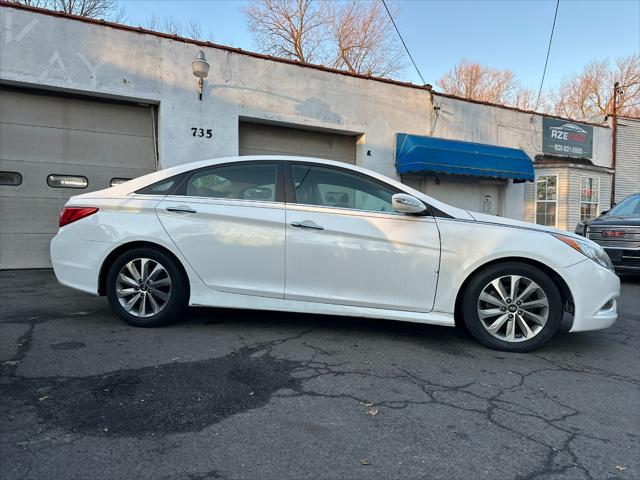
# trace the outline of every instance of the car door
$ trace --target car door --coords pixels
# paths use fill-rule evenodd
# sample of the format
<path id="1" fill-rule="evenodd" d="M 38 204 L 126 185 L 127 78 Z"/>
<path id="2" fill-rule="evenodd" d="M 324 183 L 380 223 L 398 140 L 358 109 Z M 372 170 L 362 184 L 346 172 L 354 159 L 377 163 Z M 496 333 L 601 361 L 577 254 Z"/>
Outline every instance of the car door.
<path id="1" fill-rule="evenodd" d="M 286 168 L 287 196 L 286 219 L 286 299 L 408 311 L 427 312 L 433 308 L 440 258 L 440 243 L 437 225 L 433 217 L 399 214 L 392 209 L 391 196 L 399 190 L 376 179 L 351 170 L 319 164 L 303 163 L 289 163 Z"/>
<path id="2" fill-rule="evenodd" d="M 284 297 L 284 282 L 285 214 L 282 175 L 283 162 L 271 161 L 246 161 L 208 167 L 191 172 L 183 179 L 177 191 L 163 199 L 156 208 L 160 220 L 177 247 L 207 286 L 218 291 L 280 298 Z"/>

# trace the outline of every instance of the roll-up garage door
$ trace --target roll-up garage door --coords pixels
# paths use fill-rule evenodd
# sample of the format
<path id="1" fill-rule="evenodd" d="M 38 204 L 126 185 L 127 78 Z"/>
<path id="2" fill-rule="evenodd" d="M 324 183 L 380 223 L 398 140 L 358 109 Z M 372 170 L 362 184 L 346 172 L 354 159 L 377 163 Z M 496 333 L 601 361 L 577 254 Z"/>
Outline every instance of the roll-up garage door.
<path id="1" fill-rule="evenodd" d="M 356 136 L 308 130 L 282 126 L 249 122 L 239 122 L 239 155 L 288 155 L 314 157 L 336 160 L 352 164 L 356 164 Z"/>
<path id="2" fill-rule="evenodd" d="M 0 89 L 0 269 L 21 268 L 50 268 L 49 242 L 57 230 L 59 212 L 70 196 L 109 187 L 114 179 L 131 179 L 156 170 L 156 155 L 153 114 L 152 107 L 87 99 L 83 97 L 69 97 L 15 89 Z M 62 176 L 48 180 L 49 175 Z M 68 187 L 60 187 L 60 179 Z"/>

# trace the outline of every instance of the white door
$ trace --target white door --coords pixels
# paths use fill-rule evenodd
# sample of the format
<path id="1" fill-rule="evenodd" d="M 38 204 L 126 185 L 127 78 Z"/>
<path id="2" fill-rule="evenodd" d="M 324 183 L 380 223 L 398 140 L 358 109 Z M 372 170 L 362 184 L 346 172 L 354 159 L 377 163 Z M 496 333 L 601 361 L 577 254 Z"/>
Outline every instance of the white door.
<path id="1" fill-rule="evenodd" d="M 358 173 L 335 167 L 293 164 L 290 171 L 291 193 L 286 215 L 286 299 L 410 311 L 427 312 L 432 310 L 437 282 L 440 253 L 439 233 L 434 218 L 427 216 L 412 216 L 395 213 L 391 205 L 391 197 L 398 190 L 387 185 Z"/>
<path id="2" fill-rule="evenodd" d="M 284 288 L 285 209 L 282 197 L 280 163 L 252 162 L 228 164 L 206 168 L 193 172 L 183 185 L 182 190 L 166 197 L 156 208 L 159 217 L 175 244 L 206 285 L 213 289 L 224 292 L 283 298 Z"/>

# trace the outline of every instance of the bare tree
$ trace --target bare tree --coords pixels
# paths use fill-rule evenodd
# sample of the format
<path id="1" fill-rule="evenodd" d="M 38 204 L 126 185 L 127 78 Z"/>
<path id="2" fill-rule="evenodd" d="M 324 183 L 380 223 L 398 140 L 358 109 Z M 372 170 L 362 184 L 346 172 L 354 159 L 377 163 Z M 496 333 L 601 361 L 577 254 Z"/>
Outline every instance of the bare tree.
<path id="1" fill-rule="evenodd" d="M 403 53 L 391 23 L 380 2 L 374 1 L 353 0 L 349 3 L 339 8 L 332 15 L 331 33 L 336 49 L 333 66 L 355 73 L 385 77 L 404 69 Z"/>
<path id="2" fill-rule="evenodd" d="M 391 23 L 383 9 L 381 1 L 351 0 L 347 2 L 334 2 L 327 0 L 253 0 L 245 12 L 258 49 L 269 54 L 308 63 L 318 63 L 356 73 L 377 76 L 388 76 L 398 72 L 404 67 L 403 54 Z"/>
<path id="3" fill-rule="evenodd" d="M 200 22 L 195 18 L 190 18 L 186 23 L 184 27 L 184 35 L 189 38 L 196 39 L 203 39 L 204 37 L 202 32 L 202 28 Z"/>
<path id="4" fill-rule="evenodd" d="M 496 103 L 506 103 L 517 89 L 517 83 L 513 74 L 510 70 L 499 70 L 473 62 L 463 58 L 453 69 L 442 76 L 437 83 L 443 92 L 465 98 Z"/>
<path id="5" fill-rule="evenodd" d="M 17 0 L 17 3 L 64 12 L 68 14 L 88 17 L 93 18 L 102 18 L 116 22 L 121 22 L 125 20 L 125 9 L 119 5 L 117 0 Z"/>
<path id="6" fill-rule="evenodd" d="M 40 8 L 52 8 L 52 0 L 14 0 L 15 2 L 16 3 L 28 6 Z"/>
<path id="7" fill-rule="evenodd" d="M 556 90 L 552 92 L 551 99 L 555 113 L 559 115 L 575 118 L 587 119 L 612 114 L 613 87 L 615 83 L 619 81 L 621 93 L 618 99 L 618 113 L 623 115 L 640 116 L 640 55 L 633 54 L 626 57 L 617 59 L 613 66 L 606 60 L 590 62 L 581 73 L 564 79 Z"/>
<path id="8" fill-rule="evenodd" d="M 296 60 L 307 63 L 321 62 L 323 58 L 322 48 L 326 37 L 326 27 L 328 23 L 328 19 L 321 7 L 319 2 L 312 0 L 255 0 L 244 11 L 249 23 L 249 28 L 253 33 L 260 50 L 275 56 Z"/>
<path id="9" fill-rule="evenodd" d="M 508 104 L 514 107 L 525 110 L 535 110 L 546 111 L 546 100 L 544 95 L 541 96 L 538 102 L 536 92 L 530 89 L 524 88 L 518 86 Z"/>
<path id="10" fill-rule="evenodd" d="M 511 106 L 526 110 L 536 109 L 536 95 L 534 91 L 522 87 L 516 78 L 512 71 L 495 69 L 463 58 L 455 67 L 440 78 L 437 83 L 443 92 L 464 98 Z M 541 98 L 540 105 L 545 105 L 544 98 Z"/>
<path id="11" fill-rule="evenodd" d="M 104 18 L 118 8 L 117 0 L 54 0 L 55 9 L 66 13 L 94 18 Z"/>
<path id="12" fill-rule="evenodd" d="M 147 21 L 144 27 L 155 31 L 161 31 L 161 32 L 173 35 L 182 35 L 182 28 L 178 21 L 171 15 L 169 15 L 162 17 L 157 17 L 153 14 Z"/>
<path id="13" fill-rule="evenodd" d="M 158 17 L 154 14 L 152 14 L 143 25 L 144 28 L 151 30 L 199 40 L 204 40 L 202 32 L 202 28 L 200 22 L 194 18 L 189 19 L 185 24 L 183 24 L 177 20 L 171 14 L 163 17 Z"/>

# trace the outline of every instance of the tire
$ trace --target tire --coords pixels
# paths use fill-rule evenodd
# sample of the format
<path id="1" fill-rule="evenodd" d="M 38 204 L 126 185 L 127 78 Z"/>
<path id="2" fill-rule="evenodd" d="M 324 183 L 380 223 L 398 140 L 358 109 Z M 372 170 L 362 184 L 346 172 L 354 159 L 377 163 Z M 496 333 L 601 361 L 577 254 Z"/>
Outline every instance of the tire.
<path id="1" fill-rule="evenodd" d="M 523 263 L 510 262 L 492 265 L 476 273 L 469 282 L 463 294 L 463 318 L 465 325 L 473 337 L 482 344 L 492 349 L 511 352 L 529 352 L 539 348 L 550 340 L 559 328 L 563 313 L 563 303 L 558 287 L 548 275 L 536 267 Z"/>
<path id="2" fill-rule="evenodd" d="M 173 257 L 154 248 L 140 247 L 125 252 L 115 260 L 108 271 L 105 288 L 107 297 L 114 312 L 128 324 L 137 327 L 156 327 L 166 325 L 179 319 L 187 306 L 189 291 L 188 280 L 180 264 Z"/>

